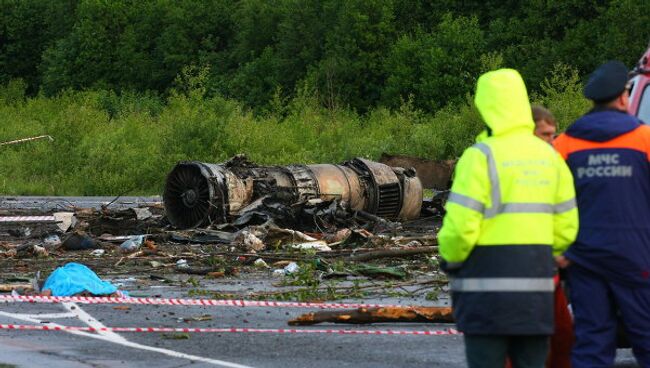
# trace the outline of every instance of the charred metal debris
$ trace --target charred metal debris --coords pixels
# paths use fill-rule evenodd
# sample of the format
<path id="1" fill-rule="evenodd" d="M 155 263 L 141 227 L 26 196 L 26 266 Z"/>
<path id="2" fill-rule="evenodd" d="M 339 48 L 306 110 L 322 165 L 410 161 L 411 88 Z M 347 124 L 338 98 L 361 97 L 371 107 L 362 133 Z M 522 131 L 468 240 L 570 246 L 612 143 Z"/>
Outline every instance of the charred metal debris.
<path id="1" fill-rule="evenodd" d="M 39 270 L 44 274 L 68 261 L 80 262 L 105 275 L 138 275 L 150 282 L 190 283 L 195 293 L 201 293 L 196 277 L 210 279 L 237 276 L 244 270 L 263 278 L 283 277 L 275 286 L 288 287 L 289 291 L 266 291 L 242 297 L 293 299 L 330 299 L 361 292 L 385 290 L 375 284 L 360 286 L 358 280 L 384 279 L 404 290 L 409 287 L 426 291 L 421 285 L 444 285 L 444 279 L 438 271 L 436 233 L 440 224 L 447 191 L 435 191 L 423 200 L 423 187 L 414 169 L 394 167 L 360 158 L 337 164 L 258 166 L 239 154 L 221 165 L 192 161 L 178 163 L 167 176 L 162 202 L 125 205 L 116 200 L 103 202 L 100 206 L 57 205 L 57 209 L 6 207 L 0 197 L 0 262 L 2 283 L 38 285 L 28 276 Z M 352 282 L 338 290 L 330 285 L 337 279 Z M 214 289 L 211 296 L 231 296 Z"/>
<path id="2" fill-rule="evenodd" d="M 280 225 L 319 226 L 331 227 L 336 219 L 341 218 L 347 222 L 352 215 L 372 220 L 379 218 L 390 220 L 411 220 L 419 217 L 422 203 L 423 189 L 414 169 L 397 168 L 360 158 L 356 158 L 340 165 L 328 164 L 273 166 L 257 166 L 240 155 L 223 164 L 213 164 L 198 162 L 181 162 L 168 174 L 164 195 L 165 208 L 170 223 L 179 228 L 193 228 L 204 225 L 232 223 L 236 226 L 273 220 Z M 308 223 L 318 214 L 330 216 L 321 223 Z"/>

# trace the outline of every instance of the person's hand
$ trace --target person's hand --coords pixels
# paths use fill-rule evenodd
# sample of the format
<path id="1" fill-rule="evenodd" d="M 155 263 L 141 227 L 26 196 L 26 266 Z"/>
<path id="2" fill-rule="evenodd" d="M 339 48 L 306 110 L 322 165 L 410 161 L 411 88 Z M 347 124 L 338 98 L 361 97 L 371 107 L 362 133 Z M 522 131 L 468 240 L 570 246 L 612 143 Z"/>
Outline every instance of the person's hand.
<path id="1" fill-rule="evenodd" d="M 571 264 L 571 261 L 564 256 L 562 255 L 560 255 L 555 257 L 555 261 L 558 268 L 563 269 L 567 267 Z"/>

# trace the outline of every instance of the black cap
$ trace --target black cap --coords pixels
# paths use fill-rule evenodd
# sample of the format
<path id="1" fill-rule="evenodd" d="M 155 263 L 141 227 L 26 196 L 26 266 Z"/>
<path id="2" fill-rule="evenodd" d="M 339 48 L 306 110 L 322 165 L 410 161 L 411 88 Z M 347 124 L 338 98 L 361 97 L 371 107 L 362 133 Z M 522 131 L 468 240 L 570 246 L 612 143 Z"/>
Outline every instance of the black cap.
<path id="1" fill-rule="evenodd" d="M 628 69 L 621 61 L 609 61 L 597 68 L 591 75 L 584 89 L 584 96 L 589 99 L 595 102 L 607 102 L 612 100 L 621 95 L 625 90 L 626 85 L 628 81 Z"/>

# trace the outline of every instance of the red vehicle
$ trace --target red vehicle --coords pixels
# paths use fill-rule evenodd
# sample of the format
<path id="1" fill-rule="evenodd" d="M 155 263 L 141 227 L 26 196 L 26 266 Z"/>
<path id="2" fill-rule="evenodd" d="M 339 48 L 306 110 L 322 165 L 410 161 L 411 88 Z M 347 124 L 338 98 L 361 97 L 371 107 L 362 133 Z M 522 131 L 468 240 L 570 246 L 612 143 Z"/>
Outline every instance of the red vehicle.
<path id="1" fill-rule="evenodd" d="M 630 87 L 630 100 L 628 108 L 629 113 L 637 117 L 646 124 L 650 124 L 650 45 L 635 67 L 631 70 Z M 622 348 L 627 348 L 631 347 L 624 332 L 619 323 L 617 347 Z"/>
<path id="2" fill-rule="evenodd" d="M 646 124 L 650 124 L 650 47 L 641 58 L 635 67 L 631 72 L 632 76 L 631 80 L 632 84 L 630 94 L 630 103 L 628 111 L 632 115 L 636 116 Z"/>

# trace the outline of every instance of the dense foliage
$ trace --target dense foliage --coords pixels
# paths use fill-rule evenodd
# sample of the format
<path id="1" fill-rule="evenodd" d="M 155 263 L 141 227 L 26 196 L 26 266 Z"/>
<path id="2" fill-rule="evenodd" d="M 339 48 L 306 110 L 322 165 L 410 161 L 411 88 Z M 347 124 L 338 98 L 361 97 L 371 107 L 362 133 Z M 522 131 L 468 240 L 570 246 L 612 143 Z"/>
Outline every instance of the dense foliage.
<path id="1" fill-rule="evenodd" d="M 336 162 L 360 155 L 375 159 L 383 152 L 410 154 L 439 159 L 457 157 L 481 128 L 480 118 L 471 104 L 472 89 L 479 73 L 503 66 L 520 69 L 531 91 L 531 99 L 551 107 L 563 126 L 589 108 L 579 91 L 590 70 L 607 59 L 619 59 L 631 66 L 645 49 L 650 33 L 647 23 L 650 2 L 634 0 L 467 0 L 454 2 L 407 0 L 0 0 L 0 141 L 50 133 L 56 140 L 0 147 L 0 194 L 74 194 L 159 193 L 166 173 L 178 159 L 219 161 L 242 151 L 261 163 Z"/>
<path id="2" fill-rule="evenodd" d="M 410 98 L 415 107 L 430 113 L 449 103 L 462 101 L 471 90 L 478 74 L 495 63 L 521 70 L 528 84 L 537 88 L 557 63 L 571 65 L 582 77 L 605 59 L 619 59 L 632 66 L 646 45 L 650 35 L 647 25 L 650 2 L 635 0 L 531 0 L 523 1 L 467 0 L 454 2 L 421 0 L 103 0 L 0 0 L 0 84 L 19 77 L 26 81 L 31 95 L 41 90 L 51 96 L 65 89 L 106 89 L 118 91 L 154 91 L 166 95 L 184 68 L 189 66 L 208 71 L 207 95 L 232 98 L 257 111 L 267 108 L 274 97 L 283 98 L 295 96 L 301 88 L 315 89 L 321 102 L 328 106 L 344 106 L 363 112 L 377 106 L 397 107 Z"/>

